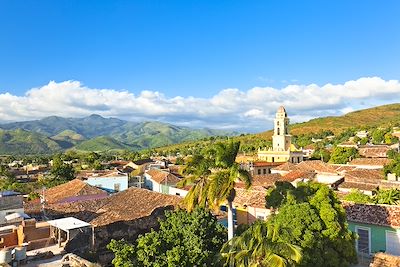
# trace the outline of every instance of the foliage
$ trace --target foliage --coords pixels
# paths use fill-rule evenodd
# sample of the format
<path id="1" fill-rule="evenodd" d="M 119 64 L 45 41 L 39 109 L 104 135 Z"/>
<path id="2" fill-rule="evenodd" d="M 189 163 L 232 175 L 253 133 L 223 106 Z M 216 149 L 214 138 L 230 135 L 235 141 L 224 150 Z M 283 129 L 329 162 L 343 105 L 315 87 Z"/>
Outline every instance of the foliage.
<path id="1" fill-rule="evenodd" d="M 122 240 L 117 241 L 117 240 L 112 239 L 110 243 L 107 245 L 107 249 L 111 250 L 113 252 L 115 256 L 113 260 L 112 259 L 112 264 L 117 267 L 133 267 L 134 265 L 135 250 L 135 247 L 131 244 L 122 239 Z"/>
<path id="2" fill-rule="evenodd" d="M 358 157 L 358 152 L 356 148 L 339 147 L 335 147 L 332 152 L 331 157 L 329 162 L 336 164 L 345 164 L 353 159 Z"/>
<path id="3" fill-rule="evenodd" d="M 40 194 L 37 192 L 30 192 L 28 195 L 27 199 L 30 201 L 33 200 L 40 198 Z"/>
<path id="4" fill-rule="evenodd" d="M 388 157 L 393 159 L 393 161 L 389 164 L 385 166 L 383 170 L 386 177 L 389 173 L 392 173 L 399 177 L 400 177 L 400 155 L 394 151 L 392 150 L 388 152 Z M 391 152 L 392 151 L 394 152 Z"/>
<path id="5" fill-rule="evenodd" d="M 374 203 L 379 204 L 396 205 L 400 205 L 400 190 L 398 189 L 382 189 L 374 191 L 373 199 L 372 197 Z"/>
<path id="6" fill-rule="evenodd" d="M 357 189 L 352 189 L 351 192 L 344 197 L 344 200 L 352 202 L 359 204 L 364 204 L 373 202 L 372 201 L 372 200 L 369 196 L 365 194 L 361 191 Z"/>
<path id="7" fill-rule="evenodd" d="M 75 172 L 73 166 L 69 164 L 64 163 L 61 157 L 61 155 L 56 155 L 53 157 L 53 161 L 52 166 L 50 172 L 55 180 L 66 180 L 68 181 L 74 179 L 74 176 Z"/>
<path id="8" fill-rule="evenodd" d="M 272 217 L 268 222 L 273 225 L 277 225 L 288 230 L 283 232 L 278 236 L 279 240 L 292 244 L 300 246 L 303 251 L 303 256 L 300 266 L 348 266 L 357 261 L 356 254 L 354 246 L 355 236 L 348 228 L 345 212 L 339 201 L 333 191 L 326 186 L 314 183 L 308 183 L 306 184 L 299 184 L 297 188 L 282 185 L 276 188 L 277 192 L 270 191 L 267 197 L 267 203 L 278 203 L 279 212 Z M 275 202 L 270 200 L 271 197 L 276 197 Z"/>
<path id="9" fill-rule="evenodd" d="M 300 262 L 301 258 L 301 248 L 295 245 L 293 245 L 279 238 L 284 230 L 271 224 L 268 225 L 265 221 L 257 221 L 240 235 L 235 237 L 226 243 L 221 250 L 221 255 L 224 261 L 224 266 L 228 266 L 273 267 L 295 266 L 295 264 Z"/>
<path id="10" fill-rule="evenodd" d="M 194 184 L 186 196 L 184 200 L 186 207 L 189 211 L 198 206 L 205 208 L 218 209 L 222 202 L 227 200 L 232 201 L 234 197 L 234 186 L 237 179 L 243 181 L 247 187 L 250 185 L 250 177 L 249 173 L 240 169 L 238 164 L 234 161 L 239 150 L 240 142 L 231 142 L 225 143 L 218 143 L 210 148 L 202 150 L 202 154 L 197 154 L 188 159 L 187 164 L 182 172 L 188 176 L 178 185 L 183 186 L 187 184 Z"/>
<path id="11" fill-rule="evenodd" d="M 166 211 L 166 218 L 160 221 L 160 229 L 157 231 L 153 230 L 145 235 L 138 238 L 135 245 L 130 245 L 123 241 L 112 241 L 108 247 L 115 253 L 115 257 L 112 263 L 116 266 L 133 266 L 155 266 L 159 267 L 166 266 L 214 266 L 219 251 L 226 240 L 226 230 L 210 212 L 200 208 L 196 208 L 191 212 L 180 210 L 174 212 L 170 211 Z"/>
<path id="12" fill-rule="evenodd" d="M 323 148 L 317 148 L 311 156 L 311 159 L 319 159 L 325 161 L 323 162 L 327 162 L 329 161 L 331 157 L 331 153 L 327 150 Z"/>

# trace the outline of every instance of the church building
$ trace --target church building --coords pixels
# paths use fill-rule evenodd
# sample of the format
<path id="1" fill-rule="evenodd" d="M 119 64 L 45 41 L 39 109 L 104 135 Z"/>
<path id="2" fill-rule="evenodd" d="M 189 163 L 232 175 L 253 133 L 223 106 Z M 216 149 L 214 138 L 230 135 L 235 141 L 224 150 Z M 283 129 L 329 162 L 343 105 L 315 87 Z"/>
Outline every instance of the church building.
<path id="1" fill-rule="evenodd" d="M 291 136 L 289 133 L 289 119 L 286 112 L 285 108 L 282 106 L 280 106 L 276 114 L 276 118 L 274 120 L 274 133 L 272 137 L 273 147 L 266 150 L 258 149 L 258 160 L 270 162 L 285 162 L 298 163 L 303 161 L 303 152 L 295 147 L 291 142 Z"/>

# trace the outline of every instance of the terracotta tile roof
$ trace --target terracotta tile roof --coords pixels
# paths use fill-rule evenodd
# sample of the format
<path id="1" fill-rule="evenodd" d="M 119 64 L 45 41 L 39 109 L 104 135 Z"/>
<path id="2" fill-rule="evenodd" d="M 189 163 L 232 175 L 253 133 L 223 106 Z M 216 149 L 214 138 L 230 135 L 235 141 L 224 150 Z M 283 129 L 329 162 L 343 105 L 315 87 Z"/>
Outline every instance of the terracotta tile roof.
<path id="1" fill-rule="evenodd" d="M 119 221 L 129 221 L 150 215 L 156 209 L 160 207 L 176 207 L 181 201 L 183 199 L 177 196 L 168 195 L 151 191 L 149 190 L 132 187 L 109 197 L 106 202 L 97 212 L 99 216 L 92 220 L 90 223 L 97 226 L 110 224 Z"/>
<path id="2" fill-rule="evenodd" d="M 351 181 L 356 182 L 354 181 L 369 180 L 381 180 L 385 178 L 382 170 L 378 169 L 355 169 L 350 171 L 349 171 L 344 174 L 345 178 L 345 181 Z"/>
<path id="3" fill-rule="evenodd" d="M 146 172 L 146 173 L 152 177 L 152 181 L 153 180 L 159 184 L 166 183 L 166 182 L 169 184 L 175 184 L 179 182 L 181 180 L 176 176 L 168 172 L 155 169 L 152 169 Z"/>
<path id="4" fill-rule="evenodd" d="M 265 190 L 262 191 L 258 190 L 254 190 L 251 188 L 247 190 L 242 188 L 235 188 L 236 194 L 236 196 L 233 202 L 234 205 L 243 207 L 245 206 L 259 208 L 265 208 Z"/>
<path id="5" fill-rule="evenodd" d="M 56 203 L 63 200 L 67 198 L 84 195 L 89 195 L 104 194 L 105 191 L 90 185 L 78 179 L 75 179 L 71 181 L 49 189 L 45 190 L 45 198 L 48 203 Z"/>
<path id="6" fill-rule="evenodd" d="M 314 171 L 317 173 L 336 173 L 336 170 L 330 165 L 320 160 L 312 160 L 308 161 L 304 161 L 298 164 L 297 165 L 298 170 L 307 171 Z"/>
<path id="7" fill-rule="evenodd" d="M 297 169 L 296 165 L 290 162 L 287 162 L 277 167 L 273 168 L 273 170 L 284 171 L 290 171 L 297 170 Z"/>
<path id="8" fill-rule="evenodd" d="M 312 179 L 315 177 L 316 173 L 313 171 L 292 171 L 282 177 L 282 180 L 292 182 L 296 180 L 297 179 Z"/>
<path id="9" fill-rule="evenodd" d="M 390 164 L 392 160 L 387 158 L 358 158 L 354 159 L 348 164 L 353 165 L 358 165 L 375 166 L 384 166 Z"/>
<path id="10" fill-rule="evenodd" d="M 396 267 L 400 266 L 400 258 L 399 256 L 395 256 L 388 254 L 380 252 L 379 253 L 375 253 L 372 261 L 369 266 L 370 267 Z"/>
<path id="11" fill-rule="evenodd" d="M 331 165 L 334 169 L 335 167 L 336 172 L 341 173 L 341 174 L 355 169 L 357 168 L 356 166 L 342 165 L 335 165 L 331 164 L 330 167 Z"/>
<path id="12" fill-rule="evenodd" d="M 344 207 L 346 211 L 347 220 L 349 221 L 370 224 L 385 226 L 400 227 L 400 206 L 389 205 L 355 204 L 348 202 L 342 202 Z"/>
<path id="13" fill-rule="evenodd" d="M 256 167 L 274 167 L 274 166 L 276 167 L 281 165 L 284 163 L 276 162 L 271 162 L 259 161 L 255 161 L 254 163 L 253 161 L 253 166 Z"/>
<path id="14" fill-rule="evenodd" d="M 79 202 L 50 204 L 47 206 L 46 211 L 49 215 L 66 216 L 73 214 L 73 216 L 97 226 L 107 225 L 119 221 L 130 221 L 151 215 L 154 210 L 161 207 L 177 207 L 182 200 L 180 197 L 159 193 L 145 189 L 132 187 L 128 189 L 103 199 L 93 200 L 88 200 Z"/>
<path id="15" fill-rule="evenodd" d="M 343 182 L 337 187 L 340 189 L 357 189 L 365 191 L 371 191 L 376 190 L 379 186 L 379 184 L 377 183 L 372 183 L 354 182 Z"/>
<path id="16" fill-rule="evenodd" d="M 366 147 L 361 147 L 358 149 L 359 153 L 362 157 L 371 158 L 385 158 L 387 157 L 387 153 L 391 148 L 388 146 L 364 146 Z"/>
<path id="17" fill-rule="evenodd" d="M 282 180 L 282 176 L 279 174 L 268 174 L 264 175 L 256 175 L 252 176 L 252 186 L 261 186 L 266 187 L 273 186 L 276 181 L 278 181 Z"/>

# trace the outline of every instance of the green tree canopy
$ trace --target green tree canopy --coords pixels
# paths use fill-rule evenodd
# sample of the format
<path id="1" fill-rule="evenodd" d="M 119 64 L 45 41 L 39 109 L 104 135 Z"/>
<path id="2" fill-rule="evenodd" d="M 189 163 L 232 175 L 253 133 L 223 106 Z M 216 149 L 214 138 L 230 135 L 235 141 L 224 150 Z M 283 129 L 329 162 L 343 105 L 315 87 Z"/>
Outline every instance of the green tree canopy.
<path id="1" fill-rule="evenodd" d="M 335 147 L 332 152 L 329 162 L 337 164 L 345 164 L 351 160 L 357 157 L 358 157 L 358 152 L 356 148 L 352 147 L 351 148 L 345 147 Z"/>
<path id="2" fill-rule="evenodd" d="M 53 162 L 52 166 L 51 171 L 50 171 L 55 180 L 66 180 L 68 181 L 74 179 L 75 172 L 73 166 L 69 164 L 64 163 L 61 157 L 61 155 L 55 155 L 53 158 Z"/>
<path id="3" fill-rule="evenodd" d="M 372 201 L 371 197 L 370 197 L 359 190 L 357 189 L 352 189 L 351 192 L 344 197 L 344 200 L 353 202 L 359 204 L 373 203 L 372 202 Z"/>
<path id="4" fill-rule="evenodd" d="M 113 263 L 116 266 L 152 266 L 156 267 L 169 266 L 214 266 L 219 252 L 226 240 L 226 230 L 209 211 L 197 207 L 191 212 L 180 210 L 172 212 L 167 210 L 165 219 L 160 221 L 160 228 L 158 231 L 152 230 L 151 232 L 139 237 L 135 245 L 131 245 L 123 241 L 113 241 L 107 246 L 116 254 Z"/>
<path id="5" fill-rule="evenodd" d="M 348 228 L 345 212 L 334 192 L 326 186 L 314 183 L 301 184 L 296 188 L 289 186 L 287 182 L 287 185 L 282 184 L 269 191 L 266 198 L 268 204 L 279 208 L 278 213 L 273 216 L 268 222 L 274 225 L 278 225 L 288 231 L 282 232 L 279 236 L 279 240 L 302 247 L 303 252 L 303 257 L 300 266 L 348 266 L 357 261 L 355 247 L 354 248 L 355 235 Z"/>

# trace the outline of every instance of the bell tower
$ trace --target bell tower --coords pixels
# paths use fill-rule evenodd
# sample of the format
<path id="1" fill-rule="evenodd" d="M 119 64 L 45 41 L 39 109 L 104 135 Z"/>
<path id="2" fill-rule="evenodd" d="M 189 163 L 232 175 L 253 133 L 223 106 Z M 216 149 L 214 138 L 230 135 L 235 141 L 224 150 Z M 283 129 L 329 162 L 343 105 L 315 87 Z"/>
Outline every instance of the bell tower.
<path id="1" fill-rule="evenodd" d="M 274 120 L 274 134 L 272 138 L 273 144 L 273 151 L 287 151 L 290 149 L 291 145 L 291 136 L 289 133 L 289 119 L 286 112 L 285 108 L 282 106 L 280 106 L 277 111 L 276 116 Z"/>

